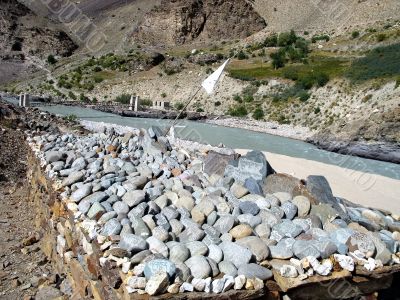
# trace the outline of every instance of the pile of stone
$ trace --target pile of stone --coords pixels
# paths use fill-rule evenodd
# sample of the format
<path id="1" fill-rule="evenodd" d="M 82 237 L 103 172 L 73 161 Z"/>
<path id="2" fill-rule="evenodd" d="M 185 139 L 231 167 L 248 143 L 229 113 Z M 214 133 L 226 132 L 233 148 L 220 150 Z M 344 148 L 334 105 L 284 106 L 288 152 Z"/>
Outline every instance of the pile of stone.
<path id="1" fill-rule="evenodd" d="M 266 281 L 278 276 L 303 280 L 315 275 L 328 276 L 339 269 L 351 272 L 360 267 L 371 271 L 384 265 L 400 264 L 400 223 L 398 217 L 378 210 L 364 208 L 335 197 L 324 177 L 310 176 L 305 182 L 284 174 L 276 174 L 261 152 L 253 151 L 241 157 L 231 150 L 222 148 L 216 151 L 207 151 L 194 147 L 179 148 L 155 126 L 147 130 L 134 130 L 123 135 L 112 131 L 79 136 L 71 134 L 49 134 L 28 138 L 29 144 L 41 160 L 48 176 L 53 179 L 61 199 L 72 214 L 74 225 L 81 229 L 80 245 L 72 251 L 67 242 L 68 238 L 62 225 L 58 224 L 57 252 L 66 261 L 77 255 L 93 253 L 95 247 L 100 247 L 102 254 L 98 262 L 105 268 L 120 268 L 121 280 L 129 293 L 151 294 L 194 292 L 222 293 L 232 289 L 263 289 Z"/>

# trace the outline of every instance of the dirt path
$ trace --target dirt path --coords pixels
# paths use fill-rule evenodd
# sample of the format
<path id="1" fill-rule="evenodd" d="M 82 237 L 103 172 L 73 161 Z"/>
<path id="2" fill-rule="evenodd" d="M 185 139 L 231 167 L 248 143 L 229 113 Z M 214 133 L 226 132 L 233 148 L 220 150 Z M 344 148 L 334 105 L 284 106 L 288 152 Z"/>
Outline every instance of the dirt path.
<path id="1" fill-rule="evenodd" d="M 62 279 L 53 274 L 51 266 L 40 249 L 39 244 L 40 237 L 34 226 L 35 212 L 28 198 L 28 185 L 26 177 L 26 159 L 27 149 L 23 142 L 25 137 L 20 131 L 4 127 L 0 118 L 0 299 L 5 300 L 26 299 L 54 299 L 63 295 L 58 288 Z"/>

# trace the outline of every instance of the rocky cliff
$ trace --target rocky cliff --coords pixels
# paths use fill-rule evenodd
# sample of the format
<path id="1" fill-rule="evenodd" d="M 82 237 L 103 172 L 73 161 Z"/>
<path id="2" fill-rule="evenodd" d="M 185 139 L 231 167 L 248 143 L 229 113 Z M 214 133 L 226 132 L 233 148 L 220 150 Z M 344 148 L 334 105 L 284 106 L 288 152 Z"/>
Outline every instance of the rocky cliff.
<path id="1" fill-rule="evenodd" d="M 230 0 L 179 0 L 167 1 L 163 0 L 162 3 L 147 14 L 144 20 L 139 26 L 134 34 L 134 40 L 139 43 L 143 43 L 157 45 L 165 44 L 170 45 L 183 44 L 195 41 L 217 41 L 227 39 L 244 38 L 262 29 L 266 26 L 264 19 L 257 14 L 249 3 L 243 0 L 236 1 Z"/>

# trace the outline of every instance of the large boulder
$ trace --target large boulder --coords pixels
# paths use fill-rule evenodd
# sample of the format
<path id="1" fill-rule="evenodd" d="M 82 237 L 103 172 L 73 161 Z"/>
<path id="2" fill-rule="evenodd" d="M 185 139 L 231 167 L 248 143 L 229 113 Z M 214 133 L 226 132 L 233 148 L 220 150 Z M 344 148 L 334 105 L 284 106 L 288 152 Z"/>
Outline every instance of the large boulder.
<path id="1" fill-rule="evenodd" d="M 228 165 L 226 166 L 224 174 L 226 177 L 230 177 L 234 178 L 238 182 L 244 184 L 247 179 L 251 178 L 260 183 L 262 183 L 267 176 L 275 173 L 275 172 L 270 165 L 261 151 L 249 151 L 246 155 L 239 158 L 240 159 L 230 161 Z"/>

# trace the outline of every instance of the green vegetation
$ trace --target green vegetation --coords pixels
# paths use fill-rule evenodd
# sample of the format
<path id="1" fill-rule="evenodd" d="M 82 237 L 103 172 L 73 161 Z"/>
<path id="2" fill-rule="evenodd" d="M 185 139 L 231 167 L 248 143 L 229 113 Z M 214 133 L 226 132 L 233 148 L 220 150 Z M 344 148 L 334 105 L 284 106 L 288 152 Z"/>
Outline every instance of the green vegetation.
<path id="1" fill-rule="evenodd" d="M 353 39 L 355 39 L 359 37 L 360 36 L 360 32 L 358 31 L 353 31 L 351 35 Z"/>
<path id="2" fill-rule="evenodd" d="M 125 94 L 125 93 L 120 95 L 115 98 L 115 101 L 120 103 L 123 104 L 128 104 L 130 103 L 131 95 L 129 94 Z"/>
<path id="3" fill-rule="evenodd" d="M 182 110 L 184 108 L 184 104 L 181 102 L 177 102 L 174 106 L 176 110 Z"/>
<path id="4" fill-rule="evenodd" d="M 229 114 L 231 116 L 238 117 L 242 117 L 247 116 L 248 112 L 246 108 L 243 104 L 237 106 L 229 108 L 228 112 L 226 113 Z"/>
<path id="5" fill-rule="evenodd" d="M 278 69 L 284 67 L 287 62 L 289 61 L 293 63 L 298 62 L 304 62 L 309 53 L 308 42 L 304 38 L 297 36 L 293 30 L 286 33 L 282 33 L 278 36 L 277 41 L 277 46 L 281 47 L 278 51 L 270 54 L 272 61 L 272 65 L 274 69 Z"/>
<path id="6" fill-rule="evenodd" d="M 250 58 L 248 56 L 248 55 L 245 54 L 243 50 L 240 50 L 236 56 L 237 59 L 242 60 Z"/>
<path id="7" fill-rule="evenodd" d="M 168 97 L 167 96 L 167 95 L 164 91 L 162 94 L 161 92 L 161 97 L 164 98 Z"/>
<path id="8" fill-rule="evenodd" d="M 71 114 L 66 116 L 65 115 L 64 120 L 71 122 L 73 122 L 77 120 L 77 116 L 73 114 Z"/>
<path id="9" fill-rule="evenodd" d="M 68 96 L 70 99 L 75 100 L 77 99 L 76 95 L 71 91 L 69 91 Z"/>
<path id="10" fill-rule="evenodd" d="M 400 44 L 396 44 L 388 46 L 379 47 L 367 53 L 365 57 L 355 60 L 351 65 L 349 69 L 346 73 L 346 76 L 354 82 L 360 82 L 373 79 L 386 78 L 397 78 L 400 74 Z"/>
<path id="11" fill-rule="evenodd" d="M 253 118 L 257 120 L 260 120 L 264 118 L 264 112 L 262 108 L 261 107 L 257 107 L 254 111 L 252 115 Z"/>
<path id="12" fill-rule="evenodd" d="M 216 101 L 215 103 L 214 101 L 214 105 L 217 107 L 221 105 L 222 103 L 220 101 Z"/>
<path id="13" fill-rule="evenodd" d="M 316 43 L 318 41 L 324 41 L 328 42 L 330 39 L 329 35 L 325 35 L 327 34 L 323 35 L 317 35 L 313 36 L 311 40 L 313 42 L 311 43 Z"/>
<path id="14" fill-rule="evenodd" d="M 49 56 L 48 54 L 47 61 L 48 63 L 52 65 L 53 65 L 57 63 L 57 61 L 54 56 L 55 55 L 50 54 Z"/>
<path id="15" fill-rule="evenodd" d="M 253 81 L 259 79 L 264 79 L 277 77 L 280 78 L 287 78 L 295 81 L 309 74 L 326 74 L 330 79 L 344 74 L 348 64 L 348 60 L 342 58 L 336 57 L 310 56 L 308 64 L 291 64 L 279 69 L 275 69 L 270 65 L 252 68 L 238 68 L 229 70 L 230 76 L 237 79 L 245 78 L 249 81 Z M 323 82 L 321 76 L 316 76 L 320 79 L 317 81 Z"/>
<path id="16" fill-rule="evenodd" d="M 387 39 L 387 35 L 384 33 L 380 33 L 376 35 L 376 40 L 379 42 L 381 42 Z"/>
<path id="17" fill-rule="evenodd" d="M 87 96 L 82 93 L 81 93 L 79 97 L 79 100 L 85 103 L 89 103 L 90 101 L 90 100 Z"/>
<path id="18" fill-rule="evenodd" d="M 140 99 L 140 105 L 144 106 L 148 106 L 149 107 L 153 105 L 152 101 L 148 99 Z"/>

